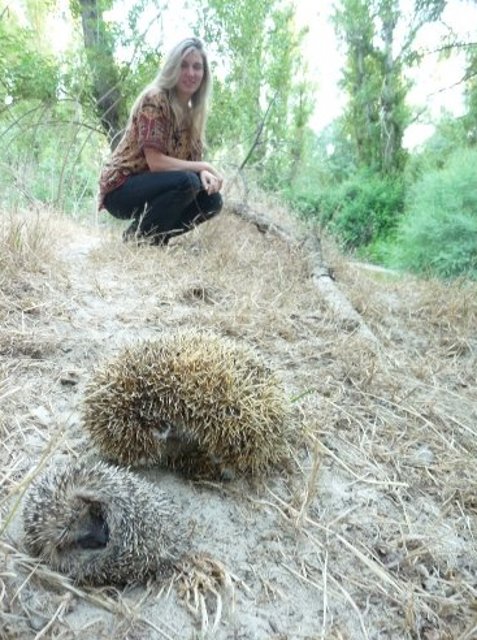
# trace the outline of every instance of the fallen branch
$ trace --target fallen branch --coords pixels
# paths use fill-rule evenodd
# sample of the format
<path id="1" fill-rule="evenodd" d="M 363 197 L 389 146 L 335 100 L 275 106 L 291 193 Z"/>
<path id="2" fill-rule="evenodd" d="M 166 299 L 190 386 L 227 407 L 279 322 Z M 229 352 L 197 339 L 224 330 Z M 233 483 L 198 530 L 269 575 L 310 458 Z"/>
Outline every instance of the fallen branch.
<path id="1" fill-rule="evenodd" d="M 265 216 L 259 213 L 253 211 L 245 204 L 240 203 L 236 204 L 231 203 L 228 207 L 228 210 L 233 214 L 241 218 L 247 222 L 254 225 L 260 233 L 264 234 L 268 233 L 277 236 L 289 244 L 295 244 L 297 241 L 289 231 L 272 221 Z"/>
<path id="2" fill-rule="evenodd" d="M 253 225 L 262 233 L 268 233 L 278 237 L 290 245 L 295 246 L 304 246 L 308 248 L 311 264 L 311 274 L 312 280 L 326 302 L 339 318 L 353 330 L 375 346 L 379 345 L 378 339 L 364 321 L 362 317 L 354 308 L 348 299 L 336 285 L 330 270 L 323 260 L 320 239 L 310 231 L 300 237 L 291 231 L 277 224 L 262 214 L 251 210 L 246 204 L 239 203 L 229 205 L 228 210 L 233 214 Z"/>
<path id="3" fill-rule="evenodd" d="M 348 299 L 335 284 L 330 270 L 323 261 L 320 241 L 318 237 L 309 234 L 305 241 L 305 245 L 308 245 L 312 264 L 312 278 L 313 282 L 320 292 L 327 303 L 333 310 L 348 326 L 367 340 L 378 346 L 378 339 L 365 322 L 362 317 L 354 308 Z"/>

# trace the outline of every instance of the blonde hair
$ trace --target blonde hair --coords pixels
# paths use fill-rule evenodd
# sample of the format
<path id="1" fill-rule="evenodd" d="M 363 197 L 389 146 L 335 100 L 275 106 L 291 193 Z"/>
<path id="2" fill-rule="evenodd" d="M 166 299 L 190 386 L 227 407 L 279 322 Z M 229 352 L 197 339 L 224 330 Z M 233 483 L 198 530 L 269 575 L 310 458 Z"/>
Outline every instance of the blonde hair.
<path id="1" fill-rule="evenodd" d="M 205 130 L 209 97 L 212 89 L 212 79 L 207 56 L 202 41 L 194 36 L 181 41 L 170 51 L 160 71 L 154 80 L 144 89 L 136 100 L 131 111 L 130 119 L 145 95 L 150 91 L 154 89 L 164 92 L 167 96 L 178 125 L 189 128 L 193 140 L 198 140 L 203 144 L 205 140 Z M 182 60 L 193 51 L 199 53 L 202 59 L 204 73 L 200 87 L 191 98 L 190 106 L 185 108 L 179 101 L 176 91 L 176 86 L 180 76 Z"/>

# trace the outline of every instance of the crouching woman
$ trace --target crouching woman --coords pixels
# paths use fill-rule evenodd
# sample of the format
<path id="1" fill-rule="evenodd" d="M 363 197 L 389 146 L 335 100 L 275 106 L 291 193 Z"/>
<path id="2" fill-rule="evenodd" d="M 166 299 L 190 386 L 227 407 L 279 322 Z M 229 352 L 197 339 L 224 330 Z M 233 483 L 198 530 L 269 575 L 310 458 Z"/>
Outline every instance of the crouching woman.
<path id="1" fill-rule="evenodd" d="M 223 180 L 219 172 L 209 163 L 202 160 L 208 101 L 211 89 L 211 76 L 207 57 L 201 41 L 195 37 L 180 42 L 170 53 L 156 79 L 140 94 L 132 108 L 126 128 L 120 141 L 104 164 L 100 177 L 99 208 L 105 209 L 116 218 L 131 220 L 130 224 L 123 234 L 124 241 L 135 239 L 158 245 L 166 245 L 172 238 L 189 230 L 219 213 L 222 207 L 221 191 Z"/>

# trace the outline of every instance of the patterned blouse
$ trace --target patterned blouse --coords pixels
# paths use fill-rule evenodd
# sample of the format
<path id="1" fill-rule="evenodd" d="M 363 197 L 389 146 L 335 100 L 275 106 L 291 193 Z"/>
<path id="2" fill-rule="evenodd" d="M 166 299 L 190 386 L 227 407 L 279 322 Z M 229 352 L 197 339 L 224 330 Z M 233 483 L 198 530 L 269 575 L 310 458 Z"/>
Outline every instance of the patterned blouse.
<path id="1" fill-rule="evenodd" d="M 151 90 L 144 96 L 134 113 L 119 143 L 104 164 L 100 176 L 98 209 L 104 208 L 104 199 L 107 193 L 117 188 L 127 180 L 128 176 L 143 173 L 150 171 L 144 153 L 145 148 L 153 148 L 168 156 L 184 160 L 192 160 L 196 161 L 202 159 L 202 145 L 200 141 L 191 139 L 189 130 L 178 127 L 166 94 L 157 90 Z"/>

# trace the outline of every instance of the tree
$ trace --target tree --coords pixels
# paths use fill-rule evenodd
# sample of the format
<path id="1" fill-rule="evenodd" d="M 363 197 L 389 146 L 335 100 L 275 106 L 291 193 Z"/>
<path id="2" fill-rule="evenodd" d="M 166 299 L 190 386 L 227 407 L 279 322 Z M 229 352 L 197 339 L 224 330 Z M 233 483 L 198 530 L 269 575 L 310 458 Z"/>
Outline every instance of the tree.
<path id="1" fill-rule="evenodd" d="M 80 15 L 84 42 L 84 48 L 92 81 L 92 93 L 95 103 L 95 108 L 102 126 L 112 146 L 117 142 L 118 135 L 124 125 L 125 113 L 125 107 L 123 98 L 120 88 L 120 77 L 114 58 L 114 40 L 113 35 L 104 19 L 104 12 L 111 7 L 111 0 L 71 0 L 71 8 L 74 15 Z"/>
<path id="2" fill-rule="evenodd" d="M 200 19 L 200 34 L 222 63 L 214 67 L 215 83 L 213 107 L 208 129 L 210 146 L 239 149 L 248 162 L 261 167 L 263 176 L 273 181 L 274 177 L 290 178 L 290 166 L 300 161 L 303 148 L 303 133 L 311 112 L 310 93 L 303 81 L 303 64 L 299 48 L 302 35 L 295 27 L 293 4 L 265 0 L 211 0 L 205 1 L 197 0 L 196 6 Z"/>
<path id="3" fill-rule="evenodd" d="M 300 49 L 300 44 L 305 32 L 296 30 L 294 6 L 277 7 L 272 13 L 273 29 L 269 29 L 265 42 L 266 60 L 264 75 L 269 86 L 267 102 L 274 101 L 268 124 L 268 161 L 270 186 L 275 187 L 278 180 L 285 178 L 289 184 L 294 181 L 302 163 L 305 144 L 305 134 L 308 122 L 312 112 L 312 87 Z"/>
<path id="4" fill-rule="evenodd" d="M 147 42 L 147 34 L 152 25 L 157 25 L 165 4 L 162 0 L 139 0 L 130 7 L 120 24 L 106 19 L 107 11 L 114 7 L 114 0 L 69 0 L 73 16 L 81 22 L 88 80 L 87 89 L 82 91 L 83 101 L 92 99 L 96 113 L 111 146 L 115 147 L 126 122 L 131 102 L 140 90 L 155 77 L 160 59 L 161 42 L 158 38 L 153 46 Z M 140 22 L 146 13 L 152 16 L 146 28 L 141 31 Z"/>
<path id="5" fill-rule="evenodd" d="M 260 124 L 262 112 L 261 99 L 263 73 L 262 69 L 265 23 L 269 13 L 269 3 L 265 0 L 239 0 L 233 3 L 226 0 L 199 0 L 196 5 L 199 16 L 201 35 L 207 44 L 212 56 L 223 61 L 220 66 L 216 63 L 214 67 L 215 82 L 213 111 L 209 124 L 209 141 L 212 146 L 220 147 L 232 140 L 245 142 L 244 131 L 250 142 Z"/>
<path id="6" fill-rule="evenodd" d="M 1 13 L 0 22 L 0 100 L 3 105 L 23 100 L 39 100 L 46 103 L 50 103 L 56 100 L 56 94 L 59 81 L 59 66 L 57 61 L 48 49 L 37 45 L 37 35 L 35 31 L 39 26 L 40 17 L 38 15 L 36 29 L 32 23 L 21 26 L 15 13 L 7 8 Z"/>
<path id="7" fill-rule="evenodd" d="M 470 43 L 467 47 L 466 57 L 467 59 L 467 64 L 464 78 L 465 86 L 465 97 L 467 112 L 463 120 L 465 130 L 466 138 L 465 142 L 473 146 L 477 145 L 477 43 Z"/>
<path id="8" fill-rule="evenodd" d="M 402 171 L 406 157 L 402 147 L 403 134 L 410 121 L 410 113 L 406 105 L 406 96 L 410 85 L 405 78 L 405 71 L 418 57 L 414 47 L 416 36 L 424 24 L 439 18 L 445 6 L 445 0 L 416 0 L 409 16 L 402 15 L 399 0 L 341 0 L 334 14 L 334 23 L 338 39 L 344 44 L 347 53 L 346 64 L 343 73 L 342 86 L 348 94 L 349 101 L 344 120 L 344 126 L 354 141 L 359 165 L 370 167 L 384 174 L 389 174 Z M 398 32 L 405 32 L 402 42 L 398 41 Z"/>

